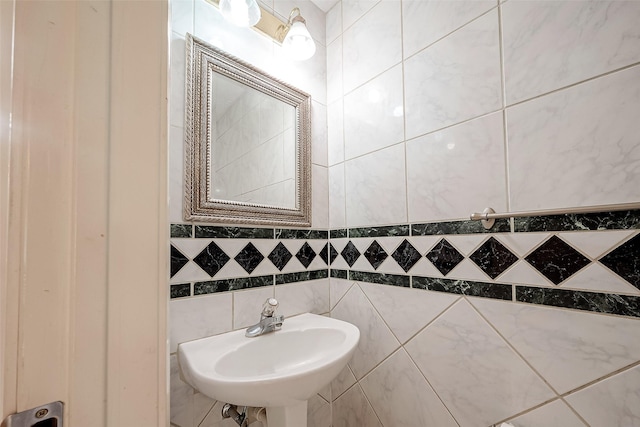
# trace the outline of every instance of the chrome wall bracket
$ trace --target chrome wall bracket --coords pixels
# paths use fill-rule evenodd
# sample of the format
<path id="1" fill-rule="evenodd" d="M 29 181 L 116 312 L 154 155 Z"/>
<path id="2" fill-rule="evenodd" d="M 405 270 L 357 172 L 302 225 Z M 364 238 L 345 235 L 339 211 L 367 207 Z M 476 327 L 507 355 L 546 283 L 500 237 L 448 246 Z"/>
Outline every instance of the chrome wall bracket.
<path id="1" fill-rule="evenodd" d="M 494 226 L 495 222 L 495 218 L 489 218 L 489 214 L 494 214 L 495 212 L 494 208 L 489 207 L 484 209 L 482 213 L 484 216 L 484 218 L 480 220 L 484 228 L 488 230 L 492 228 Z"/>

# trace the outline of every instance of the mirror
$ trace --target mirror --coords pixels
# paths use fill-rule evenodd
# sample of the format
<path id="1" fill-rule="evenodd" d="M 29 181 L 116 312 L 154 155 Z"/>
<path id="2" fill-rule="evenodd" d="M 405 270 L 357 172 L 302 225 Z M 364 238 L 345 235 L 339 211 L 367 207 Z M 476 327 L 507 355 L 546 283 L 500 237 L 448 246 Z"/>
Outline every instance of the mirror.
<path id="1" fill-rule="evenodd" d="M 311 100 L 309 95 L 228 54 L 187 33 L 185 144 L 185 219 L 209 222 L 311 226 L 311 159 L 310 110 Z"/>

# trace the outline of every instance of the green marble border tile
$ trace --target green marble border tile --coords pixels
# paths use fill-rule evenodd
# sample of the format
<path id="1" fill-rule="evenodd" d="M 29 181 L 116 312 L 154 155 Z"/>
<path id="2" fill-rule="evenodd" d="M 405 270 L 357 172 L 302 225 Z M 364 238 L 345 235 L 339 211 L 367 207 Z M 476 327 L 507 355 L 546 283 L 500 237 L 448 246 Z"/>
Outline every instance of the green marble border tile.
<path id="1" fill-rule="evenodd" d="M 275 280 L 276 285 L 299 282 L 313 280 L 324 279 L 329 277 L 329 269 L 324 269 L 322 270 L 316 270 L 293 273 L 280 274 L 276 275 Z"/>
<path id="2" fill-rule="evenodd" d="M 336 229 L 330 230 L 330 238 L 332 239 L 345 238 L 347 237 L 347 229 L 345 228 L 343 229 Z"/>
<path id="3" fill-rule="evenodd" d="M 413 288 L 423 289 L 433 291 L 444 292 L 463 295 L 489 298 L 505 300 L 512 300 L 512 286 L 503 284 L 479 282 L 472 281 L 416 276 L 412 276 L 412 282 Z"/>
<path id="4" fill-rule="evenodd" d="M 331 269 L 330 273 L 330 277 L 335 278 L 343 279 L 347 279 L 348 277 L 348 275 L 347 270 L 337 269 Z"/>
<path id="5" fill-rule="evenodd" d="M 329 232 L 326 230 L 310 230 L 288 229 L 275 229 L 275 239 L 298 239 L 302 240 L 315 239 L 329 239 Z"/>
<path id="6" fill-rule="evenodd" d="M 274 239 L 274 228 L 254 228 L 232 227 L 210 226 L 203 226 L 195 225 L 195 238 L 225 238 L 270 239 Z"/>
<path id="7" fill-rule="evenodd" d="M 527 303 L 549 306 L 560 307 L 595 312 L 637 317 L 640 317 L 640 297 L 615 294 L 598 293 L 572 290 L 523 286 L 516 286 L 516 301 Z"/>
<path id="8" fill-rule="evenodd" d="M 389 285 L 403 287 L 410 287 L 410 276 L 390 274 L 353 271 L 348 271 L 348 278 L 351 280 L 372 283 Z"/>
<path id="9" fill-rule="evenodd" d="M 365 237 L 376 237 L 399 236 L 409 236 L 409 225 L 407 224 L 405 225 L 398 225 L 378 227 L 368 227 L 352 228 L 348 229 L 348 235 L 350 238 Z"/>
<path id="10" fill-rule="evenodd" d="M 170 285 L 170 298 L 173 299 L 187 297 L 191 296 L 191 283 L 185 283 L 183 284 L 174 284 Z"/>
<path id="11" fill-rule="evenodd" d="M 411 225 L 411 236 L 439 235 L 458 234 L 496 233 L 503 232 L 511 232 L 509 219 L 497 219 L 493 227 L 489 230 L 485 229 L 480 221 L 473 221 L 469 220 L 445 222 L 425 223 Z"/>
<path id="12" fill-rule="evenodd" d="M 190 224 L 170 224 L 170 238 L 191 238 L 193 235 L 193 226 Z"/>
<path id="13" fill-rule="evenodd" d="M 194 295 L 201 295 L 213 293 L 231 291 L 243 289 L 255 288 L 273 285 L 273 278 L 272 274 L 267 276 L 260 276 L 244 278 L 225 279 L 201 282 L 196 282 L 194 285 Z"/>
<path id="14" fill-rule="evenodd" d="M 603 212 L 598 213 L 558 215 L 530 217 L 514 218 L 515 232 L 559 231 L 613 230 L 620 229 L 640 229 L 640 210 L 633 210 L 631 211 Z"/>

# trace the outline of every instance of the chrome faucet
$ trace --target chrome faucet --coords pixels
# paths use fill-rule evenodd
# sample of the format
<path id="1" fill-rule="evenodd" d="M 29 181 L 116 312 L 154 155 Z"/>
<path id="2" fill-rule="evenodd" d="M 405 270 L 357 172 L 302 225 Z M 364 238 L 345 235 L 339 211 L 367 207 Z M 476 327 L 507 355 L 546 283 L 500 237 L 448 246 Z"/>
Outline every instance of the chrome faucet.
<path id="1" fill-rule="evenodd" d="M 284 320 L 284 315 L 275 316 L 275 311 L 278 306 L 278 301 L 274 298 L 268 298 L 263 305 L 260 322 L 246 329 L 245 337 L 256 337 L 280 329 Z"/>

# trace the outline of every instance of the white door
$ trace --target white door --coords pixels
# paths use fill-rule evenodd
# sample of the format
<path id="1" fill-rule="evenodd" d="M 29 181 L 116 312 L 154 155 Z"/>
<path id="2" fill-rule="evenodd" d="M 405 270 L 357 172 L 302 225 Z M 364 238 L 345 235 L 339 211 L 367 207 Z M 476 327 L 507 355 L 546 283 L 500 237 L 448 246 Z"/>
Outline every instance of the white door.
<path id="1" fill-rule="evenodd" d="M 0 11 L 0 422 L 8 415 L 58 400 L 65 402 L 65 427 L 86 426 L 151 427 L 167 425 L 166 325 L 168 241 L 166 182 L 167 170 L 167 1 L 57 1 L 1 0 Z"/>

